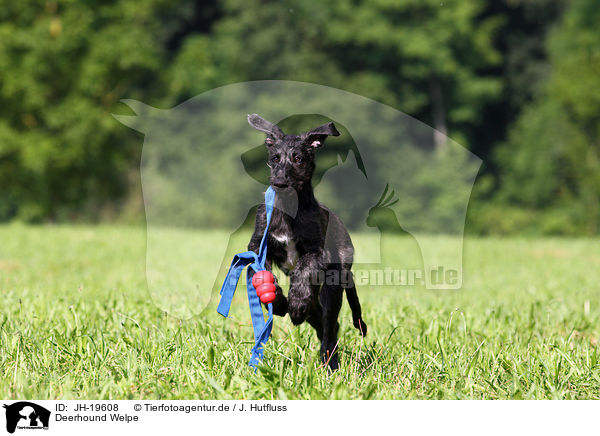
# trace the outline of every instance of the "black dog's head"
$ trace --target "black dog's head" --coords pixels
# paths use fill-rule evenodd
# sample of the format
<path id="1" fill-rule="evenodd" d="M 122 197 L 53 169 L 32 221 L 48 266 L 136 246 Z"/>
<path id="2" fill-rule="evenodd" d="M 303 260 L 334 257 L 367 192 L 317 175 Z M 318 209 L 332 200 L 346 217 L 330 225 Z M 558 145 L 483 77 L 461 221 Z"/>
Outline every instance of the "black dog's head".
<path id="1" fill-rule="evenodd" d="M 265 141 L 268 151 L 268 160 L 267 164 L 270 168 L 270 184 L 277 189 L 293 188 L 298 192 L 306 183 L 310 183 L 315 168 L 314 153 L 316 149 L 322 146 L 327 136 L 339 136 L 339 133 L 332 122 L 325 124 L 300 135 L 287 135 L 276 125 L 265 120 L 256 114 L 248 115 L 248 121 L 251 126 L 267 135 Z"/>

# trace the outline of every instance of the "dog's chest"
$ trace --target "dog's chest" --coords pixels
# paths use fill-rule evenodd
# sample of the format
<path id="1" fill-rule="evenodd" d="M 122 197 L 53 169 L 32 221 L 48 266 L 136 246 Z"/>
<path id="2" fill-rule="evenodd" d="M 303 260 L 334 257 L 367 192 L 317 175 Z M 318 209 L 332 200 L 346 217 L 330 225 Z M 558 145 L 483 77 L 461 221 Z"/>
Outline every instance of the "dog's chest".
<path id="1" fill-rule="evenodd" d="M 281 233 L 273 232 L 270 236 L 279 243 L 284 251 L 285 255 L 282 263 L 279 265 L 286 274 L 293 269 L 298 259 L 298 252 L 297 247 L 295 241 L 291 238 L 289 234 L 285 233 Z"/>

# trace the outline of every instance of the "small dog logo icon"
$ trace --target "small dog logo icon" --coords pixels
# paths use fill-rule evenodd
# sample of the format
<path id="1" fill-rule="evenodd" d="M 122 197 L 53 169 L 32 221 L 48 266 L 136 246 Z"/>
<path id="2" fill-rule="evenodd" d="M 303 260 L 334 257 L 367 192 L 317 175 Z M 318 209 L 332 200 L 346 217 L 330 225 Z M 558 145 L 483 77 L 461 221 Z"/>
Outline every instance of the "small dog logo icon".
<path id="1" fill-rule="evenodd" d="M 51 412 L 43 407 L 31 402 L 21 401 L 23 402 L 17 402 L 10 405 L 2 405 L 6 410 L 6 428 L 9 433 L 14 433 L 17 428 L 22 429 L 48 429 L 50 416 Z"/>

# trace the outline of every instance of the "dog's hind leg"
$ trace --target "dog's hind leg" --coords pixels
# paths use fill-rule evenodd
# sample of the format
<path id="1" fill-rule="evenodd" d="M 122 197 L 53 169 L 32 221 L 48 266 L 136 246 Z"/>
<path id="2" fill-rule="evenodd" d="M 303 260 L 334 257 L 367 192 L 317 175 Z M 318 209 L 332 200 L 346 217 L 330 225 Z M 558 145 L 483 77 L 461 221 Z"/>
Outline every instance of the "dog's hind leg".
<path id="1" fill-rule="evenodd" d="M 307 322 L 314 328 L 317 334 L 318 339 L 322 342 L 323 334 L 322 309 L 320 304 L 316 301 L 311 307 L 311 309 L 307 318 Z"/>
<path id="2" fill-rule="evenodd" d="M 323 334 L 321 348 L 321 356 L 324 363 L 328 363 L 330 368 L 334 371 L 338 369 L 337 337 L 339 326 L 337 319 L 342 305 L 343 289 L 340 284 L 329 284 L 325 283 L 321 289 L 320 298 L 322 309 Z"/>
<path id="3" fill-rule="evenodd" d="M 344 286 L 346 291 L 346 297 L 352 312 L 353 322 L 354 327 L 358 329 L 363 337 L 367 335 L 367 326 L 362 317 L 361 308 L 356 289 L 352 273 L 349 269 L 344 271 L 346 276 L 345 278 L 347 282 Z"/>

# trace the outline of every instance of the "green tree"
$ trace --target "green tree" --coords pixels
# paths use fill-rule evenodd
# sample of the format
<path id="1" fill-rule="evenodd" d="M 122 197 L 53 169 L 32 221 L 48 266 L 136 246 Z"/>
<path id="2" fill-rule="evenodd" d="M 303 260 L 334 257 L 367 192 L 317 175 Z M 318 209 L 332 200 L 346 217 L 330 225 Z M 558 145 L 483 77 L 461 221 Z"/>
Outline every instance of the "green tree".
<path id="1" fill-rule="evenodd" d="M 597 234 L 600 215 L 599 205 L 600 187 L 600 121 L 598 117 L 600 105 L 600 35 L 596 29 L 600 14 L 596 3 L 592 0 L 578 0 L 571 2 L 559 26 L 552 31 L 547 42 L 552 72 L 539 94 L 519 118 L 511 132 L 507 143 L 497 151 L 498 160 L 503 168 L 498 198 L 503 202 L 530 209 L 533 213 L 542 213 L 541 221 L 529 224 L 549 233 L 574 233 L 582 231 L 589 234 Z"/>
<path id="2" fill-rule="evenodd" d="M 27 220 L 73 218 L 86 209 L 91 214 L 98 213 L 102 206 L 119 198 L 126 192 L 128 172 L 139 158 L 140 138 L 125 129 L 110 116 L 124 96 L 152 101 L 161 93 L 160 74 L 169 56 L 168 46 L 175 36 L 187 7 L 187 3 L 157 0 L 105 2 L 99 1 L 87 2 L 32 0 L 24 2 L 3 2 L 0 8 L 0 183 L 0 219 L 17 218 Z"/>
<path id="3" fill-rule="evenodd" d="M 333 22 L 326 28 L 330 44 L 338 49 L 332 51 L 343 71 L 351 77 L 350 81 L 367 90 L 370 83 L 380 81 L 386 86 L 377 97 L 431 125 L 442 134 L 435 138 L 436 145 L 442 143 L 447 133 L 465 144 L 469 138 L 469 128 L 482 121 L 479 117 L 484 106 L 499 96 L 501 85 L 499 77 L 486 74 L 486 70 L 501 61 L 501 56 L 493 46 L 494 33 L 502 21 L 500 16 L 480 17 L 486 3 L 478 0 L 458 1 L 418 1 L 414 0 L 358 2 L 347 0 L 336 4 Z"/>

